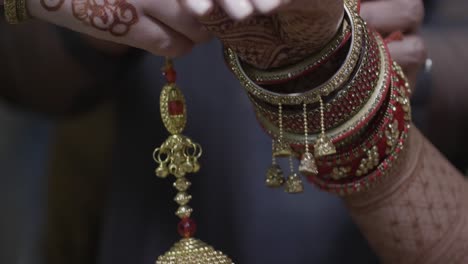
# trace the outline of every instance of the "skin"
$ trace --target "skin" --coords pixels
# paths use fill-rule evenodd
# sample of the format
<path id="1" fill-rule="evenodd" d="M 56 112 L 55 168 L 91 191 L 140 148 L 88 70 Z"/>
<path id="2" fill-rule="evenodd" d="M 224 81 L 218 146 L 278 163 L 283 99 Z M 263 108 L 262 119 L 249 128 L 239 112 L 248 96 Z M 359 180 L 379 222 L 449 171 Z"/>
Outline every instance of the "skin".
<path id="1" fill-rule="evenodd" d="M 157 55 L 170 56 L 177 56 L 187 53 L 196 44 L 209 40 L 212 36 L 202 28 L 201 24 L 175 1 L 155 0 L 157 1 L 135 0 L 106 1 L 102 0 L 43 0 L 41 1 L 27 1 L 28 12 L 34 17 L 43 20 L 87 34 L 93 37 L 143 49 Z"/>

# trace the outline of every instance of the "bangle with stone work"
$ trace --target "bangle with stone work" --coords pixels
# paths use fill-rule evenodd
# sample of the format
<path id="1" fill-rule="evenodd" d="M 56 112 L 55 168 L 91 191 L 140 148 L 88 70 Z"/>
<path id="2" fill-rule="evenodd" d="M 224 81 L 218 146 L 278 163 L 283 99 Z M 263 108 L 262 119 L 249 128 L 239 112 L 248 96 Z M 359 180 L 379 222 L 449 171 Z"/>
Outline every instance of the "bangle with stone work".
<path id="1" fill-rule="evenodd" d="M 339 157 L 327 157 L 326 160 L 320 158 L 318 161 L 319 175 L 309 175 L 309 180 L 324 190 L 342 195 L 347 195 L 367 190 L 383 179 L 387 175 L 390 168 L 395 166 L 401 157 L 410 128 L 411 118 L 411 111 L 409 101 L 409 93 L 408 84 L 398 65 L 394 64 L 392 71 L 392 90 L 390 96 L 388 105 L 381 111 L 387 111 L 384 119 L 383 126 L 378 126 L 374 133 L 374 139 L 370 140 L 365 139 L 359 147 L 346 154 L 338 154 Z"/>
<path id="2" fill-rule="evenodd" d="M 364 23 L 351 6 L 345 5 L 345 12 L 351 26 L 352 33 L 350 47 L 349 51 L 344 61 L 341 66 L 331 78 L 323 83 L 315 89 L 309 90 L 303 93 L 282 93 L 274 92 L 256 84 L 245 72 L 238 57 L 232 49 L 225 49 L 225 58 L 229 67 L 239 80 L 242 85 L 252 96 L 269 103 L 276 105 L 280 104 L 287 105 L 292 105 L 311 104 L 319 102 L 321 97 L 325 97 L 331 94 L 344 85 L 349 79 L 358 63 L 361 50 L 364 40 L 365 28 Z"/>
<path id="3" fill-rule="evenodd" d="M 326 131 L 327 135 L 334 144 L 339 144 L 339 142 L 355 135 L 374 118 L 384 102 L 389 90 L 391 80 L 390 79 L 390 58 L 388 57 L 388 53 L 381 37 L 376 37 L 379 49 L 379 57 L 380 61 L 379 77 L 376 86 L 365 104 L 357 113 L 340 125 Z M 270 136 L 276 139 L 280 138 L 280 130 L 278 124 L 273 122 L 256 109 L 255 110 L 259 123 Z M 283 140 L 289 144 L 298 145 L 304 144 L 305 138 L 303 133 L 293 133 L 288 131 L 288 128 L 284 127 L 285 131 L 283 131 L 282 136 Z M 308 140 L 312 146 L 320 134 L 317 133 L 308 135 Z"/>
<path id="4" fill-rule="evenodd" d="M 348 83 L 336 93 L 328 97 L 324 98 L 324 125 L 326 130 L 336 127 L 345 122 L 362 109 L 376 88 L 379 77 L 381 64 L 382 63 L 379 54 L 379 44 L 376 36 L 370 35 L 366 40 L 361 53 L 361 58 L 356 69 Z M 299 134 L 304 131 L 303 113 L 301 113 L 302 106 L 285 106 L 282 113 L 282 120 L 285 131 Z M 257 98 L 250 96 L 255 108 L 272 123 L 278 124 L 279 116 L 276 105 L 272 105 L 262 101 Z M 308 111 L 307 115 L 308 121 L 308 131 L 312 133 L 318 133 L 321 129 L 320 109 L 317 104 L 307 106 Z"/>
<path id="5" fill-rule="evenodd" d="M 351 35 L 351 30 L 348 21 L 344 18 L 342 25 L 337 33 L 331 41 L 326 45 L 324 49 L 300 62 L 291 66 L 282 67 L 266 70 L 258 69 L 246 63 L 241 62 L 241 66 L 249 78 L 260 85 L 277 84 L 285 83 L 293 80 L 312 72 L 322 65 L 328 62 L 331 58 L 335 56 L 340 49 L 344 47 L 349 40 Z"/>

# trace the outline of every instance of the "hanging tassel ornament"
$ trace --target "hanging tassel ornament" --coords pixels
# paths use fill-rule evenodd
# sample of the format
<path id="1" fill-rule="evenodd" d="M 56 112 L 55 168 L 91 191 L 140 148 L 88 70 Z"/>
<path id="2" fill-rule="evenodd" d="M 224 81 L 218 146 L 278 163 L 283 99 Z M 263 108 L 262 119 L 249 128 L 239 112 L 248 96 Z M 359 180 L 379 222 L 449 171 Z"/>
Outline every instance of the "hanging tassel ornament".
<path id="1" fill-rule="evenodd" d="M 299 170 L 304 176 L 317 175 L 318 173 L 317 164 L 316 166 L 315 158 L 312 153 L 311 154 L 309 149 L 308 134 L 308 123 L 307 110 L 307 106 L 304 102 L 303 107 L 303 120 L 304 124 L 305 152 L 302 156 L 301 162 L 300 163 Z"/>
<path id="2" fill-rule="evenodd" d="M 281 168 L 277 163 L 276 157 L 272 154 L 272 164 L 268 170 L 266 174 L 266 178 L 265 182 L 268 187 L 273 188 L 278 188 L 284 185 L 284 181 L 285 183 L 283 170 Z M 273 140 L 272 144 L 272 148 L 274 152 L 274 146 L 275 142 Z"/>
<path id="3" fill-rule="evenodd" d="M 179 206 L 175 214 L 181 219 L 178 228 L 179 234 L 183 237 L 168 252 L 158 258 L 155 264 L 232 264 L 232 260 L 220 252 L 215 250 L 210 246 L 199 240 L 194 238 L 196 230 L 196 223 L 191 217 L 193 210 L 188 204 L 192 197 L 187 192 L 191 183 L 186 177 L 187 174 L 199 172 L 200 167 L 198 160 L 203 152 L 201 146 L 182 134 L 187 121 L 186 105 L 184 96 L 179 88 L 175 85 L 176 75 L 171 59 L 166 58 L 166 64 L 164 68 L 164 74 L 168 83 L 164 87 L 161 93 L 160 100 L 160 108 L 162 120 L 164 125 L 171 135 L 161 146 L 154 151 L 154 159 L 159 165 L 155 172 L 158 177 L 165 178 L 171 175 L 175 176 L 176 180 L 173 185 L 179 191 L 174 199 Z"/>
<path id="4" fill-rule="evenodd" d="M 289 164 L 291 173 L 290 174 L 287 179 L 285 183 L 285 192 L 292 194 L 296 194 L 301 193 L 304 191 L 304 187 L 303 182 L 300 176 L 294 171 L 293 158 L 291 155 L 289 158 Z"/>
<path id="5" fill-rule="evenodd" d="M 278 119 L 280 134 L 278 139 L 272 141 L 272 164 L 268 170 L 266 174 L 266 178 L 265 183 L 268 187 L 273 188 L 278 188 L 284 185 L 285 181 L 283 170 L 281 168 L 277 163 L 277 157 L 291 157 L 292 153 L 291 147 L 283 139 L 283 115 L 282 110 L 283 112 L 282 104 L 278 104 L 278 113 L 279 119 Z"/>
<path id="6" fill-rule="evenodd" d="M 336 149 L 332 141 L 328 137 L 325 132 L 324 115 L 324 105 L 323 100 L 320 96 L 319 99 L 320 104 L 321 126 L 321 132 L 317 139 L 317 140 L 314 146 L 314 152 L 316 157 L 321 157 L 335 154 L 336 153 Z"/>

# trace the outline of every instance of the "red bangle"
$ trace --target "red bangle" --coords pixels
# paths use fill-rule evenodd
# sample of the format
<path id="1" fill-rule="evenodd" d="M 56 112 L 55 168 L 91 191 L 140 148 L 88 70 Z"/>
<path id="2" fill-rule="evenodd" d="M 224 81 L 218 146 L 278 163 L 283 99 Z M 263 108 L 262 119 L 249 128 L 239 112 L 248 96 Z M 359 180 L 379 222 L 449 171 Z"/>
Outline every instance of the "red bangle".
<path id="1" fill-rule="evenodd" d="M 343 20 L 343 25 L 334 38 L 326 45 L 327 49 L 311 56 L 300 63 L 298 63 L 304 65 L 298 70 L 292 70 L 287 67 L 281 68 L 277 68 L 272 71 L 260 70 L 248 64 L 241 62 L 241 66 L 250 78 L 259 85 L 283 84 L 299 78 L 312 72 L 327 63 L 338 54 L 342 49 L 350 40 L 352 34 L 350 29 L 349 24 L 346 20 Z"/>
<path id="2" fill-rule="evenodd" d="M 369 140 L 367 139 L 362 142 L 359 147 L 347 152 L 322 159 L 317 160 L 319 174 L 315 176 L 308 176 L 309 181 L 315 184 L 320 188 L 324 190 L 342 195 L 345 195 L 364 190 L 369 188 L 386 175 L 386 171 L 391 167 L 403 149 L 407 138 L 411 120 L 409 102 L 409 92 L 407 89 L 407 83 L 403 75 L 399 71 L 399 67 L 395 64 L 392 70 L 392 90 L 387 107 L 382 110 L 386 112 L 382 121 L 383 126 L 378 126 L 374 134 L 375 139 Z M 350 157 L 343 160 L 343 156 Z M 359 153 L 359 150 L 366 150 Z"/>
<path id="3" fill-rule="evenodd" d="M 379 48 L 375 38 L 371 37 L 366 41 L 361 54 L 363 55 L 358 68 L 348 83 L 337 93 L 324 99 L 325 103 L 324 113 L 325 121 L 324 125 L 326 130 L 332 129 L 343 123 L 358 112 L 366 104 L 377 84 L 379 77 L 378 73 L 381 66 L 381 61 L 379 55 Z M 302 133 L 304 129 L 303 115 L 301 112 L 302 106 L 295 106 L 285 107 L 282 117 L 285 131 L 292 133 Z M 272 105 L 262 101 L 254 97 L 250 97 L 252 102 L 259 113 L 277 126 L 279 117 L 277 109 L 277 105 Z M 321 129 L 320 111 L 318 104 L 308 105 L 308 130 L 312 133 L 318 133 Z"/>
<path id="4" fill-rule="evenodd" d="M 364 107 L 348 120 L 338 126 L 327 131 L 327 135 L 335 145 L 341 142 L 353 137 L 360 132 L 363 127 L 367 126 L 379 110 L 387 97 L 390 85 L 390 59 L 388 53 L 381 37 L 377 33 L 371 34 L 375 39 L 379 48 L 379 60 L 381 60 L 381 65 L 378 83 Z M 265 116 L 257 109 L 255 109 L 259 123 L 270 136 L 276 139 L 280 137 L 279 123 L 271 122 L 269 118 Z M 297 133 L 291 133 L 291 128 L 284 127 L 284 141 L 294 145 L 304 145 L 304 134 L 300 132 L 299 128 Z M 318 134 L 310 134 L 308 138 L 311 145 L 313 144 L 318 136 Z"/>

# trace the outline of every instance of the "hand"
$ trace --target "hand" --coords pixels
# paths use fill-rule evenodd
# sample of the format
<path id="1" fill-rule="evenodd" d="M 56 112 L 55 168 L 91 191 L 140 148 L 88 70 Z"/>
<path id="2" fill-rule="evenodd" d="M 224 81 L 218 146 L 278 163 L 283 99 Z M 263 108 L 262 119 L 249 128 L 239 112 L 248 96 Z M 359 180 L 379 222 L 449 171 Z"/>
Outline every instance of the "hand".
<path id="1" fill-rule="evenodd" d="M 416 81 L 417 76 L 421 67 L 425 62 L 427 55 L 426 48 L 423 39 L 417 33 L 423 20 L 424 14 L 424 6 L 422 0 L 383 0 L 369 1 L 363 1 L 361 8 L 361 14 L 370 26 L 379 31 L 383 35 L 387 37 L 390 33 L 399 31 L 403 33 L 402 39 L 390 42 L 388 45 L 392 58 L 402 66 L 410 81 L 413 88 Z"/>
<path id="2" fill-rule="evenodd" d="M 157 55 L 168 56 L 172 57 L 181 55 L 189 51 L 195 44 L 203 42 L 209 39 L 210 35 L 195 18 L 179 5 L 176 1 L 168 0 L 49 0 L 27 0 L 28 11 L 33 17 L 75 30 L 103 40 L 107 40 L 143 49 Z"/>
<path id="3" fill-rule="evenodd" d="M 207 29 L 223 41 L 224 45 L 235 50 L 244 61 L 261 68 L 267 68 L 276 67 L 296 62 L 320 49 L 334 36 L 340 25 L 343 17 L 343 0 L 177 0 L 189 12 L 198 16 Z"/>

